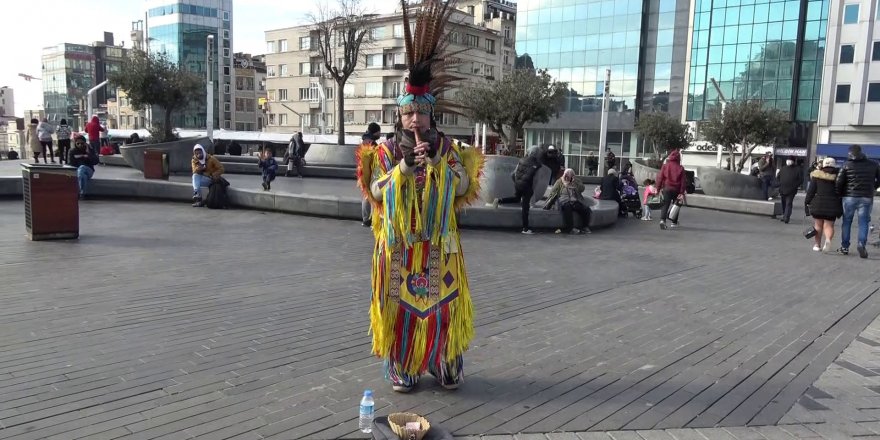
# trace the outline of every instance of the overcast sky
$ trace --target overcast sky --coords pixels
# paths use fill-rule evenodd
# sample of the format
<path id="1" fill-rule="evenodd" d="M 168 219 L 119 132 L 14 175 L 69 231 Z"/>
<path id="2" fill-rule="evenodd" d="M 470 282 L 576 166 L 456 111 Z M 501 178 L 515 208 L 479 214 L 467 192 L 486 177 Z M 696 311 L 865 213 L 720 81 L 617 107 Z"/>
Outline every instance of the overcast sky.
<path id="1" fill-rule="evenodd" d="M 130 36 L 131 23 L 144 17 L 144 2 L 140 0 L 15 0 L 2 2 L 2 24 L 0 30 L 0 86 L 9 86 L 15 90 L 15 114 L 21 117 L 26 109 L 35 109 L 42 104 L 42 83 L 36 80 L 28 82 L 17 76 L 21 73 L 41 77 L 41 52 L 43 47 L 56 45 L 62 42 L 84 44 L 102 40 L 104 31 L 114 32 L 117 45 L 124 41 L 126 47 L 131 47 Z M 260 54 L 265 50 L 264 31 L 304 24 L 313 1 L 271 0 L 234 0 L 233 51 Z M 375 8 L 375 12 L 392 12 L 397 4 L 397 0 L 372 0 L 370 8 Z M 178 0 L 169 0 L 170 5 Z"/>

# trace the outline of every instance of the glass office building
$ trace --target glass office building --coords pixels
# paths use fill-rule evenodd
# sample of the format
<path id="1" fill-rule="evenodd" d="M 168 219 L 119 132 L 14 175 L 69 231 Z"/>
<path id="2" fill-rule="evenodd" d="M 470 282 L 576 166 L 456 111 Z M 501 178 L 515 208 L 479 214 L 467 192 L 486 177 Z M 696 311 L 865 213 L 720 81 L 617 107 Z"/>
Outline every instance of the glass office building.
<path id="1" fill-rule="evenodd" d="M 765 104 L 790 113 L 792 121 L 808 123 L 817 121 L 821 84 L 821 78 L 829 4 L 829 0 L 695 0 L 686 120 L 701 120 L 707 118 L 713 108 L 720 106 L 719 96 L 711 81 L 715 79 L 727 100 L 763 100 Z"/>
<path id="2" fill-rule="evenodd" d="M 645 156 L 644 148 L 634 134 L 633 126 L 641 112 L 659 110 L 680 114 L 683 103 L 689 0 L 520 0 L 518 4 L 517 51 L 527 66 L 530 62 L 536 69 L 546 69 L 555 78 L 569 83 L 570 90 L 563 113 L 548 123 L 528 126 L 525 135 L 525 146 L 548 142 L 561 147 L 567 158 L 567 165 L 584 174 L 588 173 L 585 159 L 588 154 L 600 155 L 599 134 L 602 104 L 601 100 L 606 69 L 611 69 L 607 146 L 620 158 Z"/>
<path id="3" fill-rule="evenodd" d="M 65 118 L 73 129 L 80 130 L 84 127 L 83 117 L 87 107 L 85 99 L 87 91 L 95 85 L 95 54 L 93 46 L 63 43 L 58 45 L 44 48 L 42 55 L 42 69 L 43 101 L 46 117 L 56 123 Z"/>
<path id="4" fill-rule="evenodd" d="M 177 63 L 183 68 L 205 79 L 207 71 L 207 35 L 214 35 L 213 63 L 214 95 L 214 112 L 213 125 L 215 129 L 223 128 L 232 129 L 232 112 L 234 73 L 232 65 L 232 0 L 194 0 L 186 1 L 148 0 L 147 5 L 146 41 L 149 52 L 165 52 L 172 61 Z M 180 128 L 206 128 L 207 114 L 204 104 L 198 104 L 175 114 L 172 120 L 174 126 Z M 153 119 L 158 120 L 158 116 L 154 114 Z"/>

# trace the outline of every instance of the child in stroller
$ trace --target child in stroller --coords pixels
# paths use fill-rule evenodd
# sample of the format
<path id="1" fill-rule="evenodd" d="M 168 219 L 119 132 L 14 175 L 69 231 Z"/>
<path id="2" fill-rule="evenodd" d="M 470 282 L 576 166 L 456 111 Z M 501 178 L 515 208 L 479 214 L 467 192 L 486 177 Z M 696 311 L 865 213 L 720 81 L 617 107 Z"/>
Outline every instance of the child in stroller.
<path id="1" fill-rule="evenodd" d="M 629 174 L 621 176 L 621 214 L 624 216 L 631 214 L 635 217 L 642 215 L 642 204 L 638 192 L 638 187 L 632 175 Z"/>

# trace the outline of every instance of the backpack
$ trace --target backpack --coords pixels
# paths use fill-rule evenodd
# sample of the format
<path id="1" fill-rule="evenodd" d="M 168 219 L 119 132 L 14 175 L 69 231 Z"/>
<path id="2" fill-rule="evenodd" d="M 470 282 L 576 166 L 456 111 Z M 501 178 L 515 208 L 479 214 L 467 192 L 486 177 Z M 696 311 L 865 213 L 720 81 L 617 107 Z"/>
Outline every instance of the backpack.
<path id="1" fill-rule="evenodd" d="M 227 188 L 230 184 L 226 179 L 221 177 L 219 181 L 212 183 L 209 187 L 209 191 L 205 202 L 205 206 L 210 209 L 225 209 L 228 205 L 228 201 Z"/>

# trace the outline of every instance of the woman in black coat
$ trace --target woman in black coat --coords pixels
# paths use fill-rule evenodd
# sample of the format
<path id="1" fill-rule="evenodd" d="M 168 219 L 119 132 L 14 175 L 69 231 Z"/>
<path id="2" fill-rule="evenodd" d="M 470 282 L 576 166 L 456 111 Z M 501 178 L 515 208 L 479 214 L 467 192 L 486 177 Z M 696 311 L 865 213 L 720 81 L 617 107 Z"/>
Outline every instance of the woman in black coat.
<path id="1" fill-rule="evenodd" d="M 810 174 L 810 182 L 806 197 L 805 203 L 808 211 L 814 219 L 814 226 L 816 231 L 814 251 L 829 251 L 834 234 L 834 223 L 836 219 L 842 216 L 843 212 L 841 197 L 837 194 L 835 184 L 838 172 L 834 158 L 825 158 L 821 167 Z M 823 235 L 825 239 L 824 248 L 822 242 Z"/>

